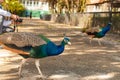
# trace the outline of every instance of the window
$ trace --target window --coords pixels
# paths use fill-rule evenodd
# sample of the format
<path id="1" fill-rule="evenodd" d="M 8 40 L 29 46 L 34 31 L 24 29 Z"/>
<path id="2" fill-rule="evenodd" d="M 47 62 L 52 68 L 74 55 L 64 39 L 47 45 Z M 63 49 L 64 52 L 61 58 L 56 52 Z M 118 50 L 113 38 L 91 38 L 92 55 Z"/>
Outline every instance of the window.
<path id="1" fill-rule="evenodd" d="M 30 1 L 30 7 L 32 5 L 32 1 Z"/>
<path id="2" fill-rule="evenodd" d="M 34 7 L 35 5 L 35 0 L 34 2 Z"/>
<path id="3" fill-rule="evenodd" d="M 38 0 L 36 5 L 38 6 L 39 4 Z"/>
<path id="4" fill-rule="evenodd" d="M 27 2 L 27 5 L 29 5 L 29 1 L 25 1 Z"/>
<path id="5" fill-rule="evenodd" d="M 25 1 L 21 2 L 24 4 L 25 4 Z"/>

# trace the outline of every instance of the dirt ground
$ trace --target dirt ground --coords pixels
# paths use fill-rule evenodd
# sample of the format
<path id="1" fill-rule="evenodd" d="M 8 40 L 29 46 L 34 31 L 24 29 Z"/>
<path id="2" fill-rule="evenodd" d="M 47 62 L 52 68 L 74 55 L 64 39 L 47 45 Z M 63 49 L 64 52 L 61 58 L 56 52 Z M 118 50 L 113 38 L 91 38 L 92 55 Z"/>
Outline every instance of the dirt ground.
<path id="1" fill-rule="evenodd" d="M 19 25 L 18 27 L 18 31 L 21 32 L 32 32 L 38 34 L 43 34 L 49 38 L 57 44 L 61 43 L 60 42 L 63 38 L 64 34 L 71 39 L 71 41 L 72 45 L 67 45 L 65 48 L 65 50 L 61 55 L 57 56 L 49 57 L 41 59 L 40 60 L 40 67 L 43 73 L 43 75 L 47 78 L 44 80 L 120 80 L 120 35 L 111 34 L 107 34 L 104 38 L 100 39 L 101 45 L 98 44 L 98 40 L 95 39 L 90 42 L 89 38 L 82 33 L 80 32 L 80 28 L 78 27 L 71 26 L 60 24 L 55 24 L 51 22 L 43 21 L 38 20 L 40 19 L 34 19 L 30 20 L 28 19 L 24 19 L 23 24 Z M 0 80 L 43 80 L 39 78 L 38 72 L 36 68 L 34 63 L 34 59 L 29 59 L 25 65 L 23 67 L 22 76 L 20 79 L 18 76 L 18 68 L 20 64 L 20 63 L 23 58 L 15 53 L 9 51 L 4 49 L 0 49 Z"/>

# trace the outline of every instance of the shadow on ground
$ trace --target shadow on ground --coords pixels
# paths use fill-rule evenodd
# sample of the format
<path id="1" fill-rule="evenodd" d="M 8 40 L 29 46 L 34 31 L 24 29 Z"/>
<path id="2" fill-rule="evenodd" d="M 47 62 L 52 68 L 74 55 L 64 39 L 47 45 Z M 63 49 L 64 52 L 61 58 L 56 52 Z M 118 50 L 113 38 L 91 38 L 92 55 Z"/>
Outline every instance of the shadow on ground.
<path id="1" fill-rule="evenodd" d="M 53 79 L 54 80 L 119 80 L 120 78 L 120 54 L 119 56 L 120 51 L 119 48 L 114 46 L 114 45 L 102 42 L 102 44 L 100 47 L 97 42 L 98 41 L 93 41 L 91 45 L 89 42 L 89 39 L 82 35 L 79 31 L 79 29 L 73 28 L 61 28 L 57 28 L 49 26 L 46 27 L 45 24 L 40 23 L 42 24 L 38 26 L 20 27 L 19 26 L 19 30 L 20 32 L 24 31 L 29 32 L 33 32 L 37 34 L 43 34 L 49 38 L 57 44 L 59 44 L 63 37 L 63 35 L 65 32 L 67 36 L 70 37 L 72 44 L 71 46 L 66 46 L 66 48 L 62 55 L 52 57 L 48 57 L 43 59 L 40 59 L 40 62 L 41 66 L 40 67 L 43 73 L 47 78 L 47 80 Z M 0 75 L 3 79 L 2 80 L 19 80 L 17 73 L 18 71 L 17 65 L 18 66 L 22 58 L 18 55 L 15 54 L 15 55 L 6 58 L 11 60 L 2 60 L 6 63 L 2 64 L 1 64 Z M 35 66 L 34 61 L 35 60 L 31 59 L 23 66 L 23 70 L 22 74 L 23 76 L 20 80 L 39 80 L 41 79 L 34 77 L 39 74 Z M 1 70 L 3 68 L 8 68 L 6 69 Z M 13 66 L 14 64 L 14 67 L 10 67 Z M 15 60 L 12 59 L 15 58 Z"/>

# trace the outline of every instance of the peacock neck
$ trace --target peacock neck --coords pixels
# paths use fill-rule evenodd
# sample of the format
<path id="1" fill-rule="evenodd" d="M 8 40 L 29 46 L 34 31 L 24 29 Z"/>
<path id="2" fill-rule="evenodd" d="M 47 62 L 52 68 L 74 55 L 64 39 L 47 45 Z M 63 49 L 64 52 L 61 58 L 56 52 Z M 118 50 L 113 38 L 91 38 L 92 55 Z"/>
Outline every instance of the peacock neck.
<path id="1" fill-rule="evenodd" d="M 58 53 L 62 53 L 64 50 L 66 44 L 63 40 L 60 45 L 58 47 Z"/>
<path id="2" fill-rule="evenodd" d="M 63 40 L 60 45 L 63 46 L 67 45 L 66 44 Z"/>
<path id="3" fill-rule="evenodd" d="M 53 56 L 61 54 L 64 50 L 64 46 L 65 46 L 64 42 L 60 42 L 62 43 L 59 45 L 54 44 L 53 42 L 49 42 L 47 45 L 47 55 L 49 56 Z"/>
<path id="4" fill-rule="evenodd" d="M 57 55 L 61 54 L 64 50 L 64 45 L 59 45 L 57 51 Z"/>
<path id="5" fill-rule="evenodd" d="M 64 50 L 65 45 L 66 45 L 64 41 L 63 40 L 59 46 L 62 47 L 60 48 Z"/>
<path id="6" fill-rule="evenodd" d="M 109 23 L 106 27 L 102 28 L 102 33 L 105 34 L 110 30 L 111 23 L 110 25 Z"/>

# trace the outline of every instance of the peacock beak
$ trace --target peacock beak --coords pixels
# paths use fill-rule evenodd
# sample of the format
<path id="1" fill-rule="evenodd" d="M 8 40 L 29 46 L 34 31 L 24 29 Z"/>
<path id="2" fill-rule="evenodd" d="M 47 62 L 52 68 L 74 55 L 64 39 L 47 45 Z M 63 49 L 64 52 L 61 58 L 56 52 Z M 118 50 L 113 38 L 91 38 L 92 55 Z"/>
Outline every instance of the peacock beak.
<path id="1" fill-rule="evenodd" d="M 69 45 L 71 45 L 71 42 L 68 42 Z"/>

